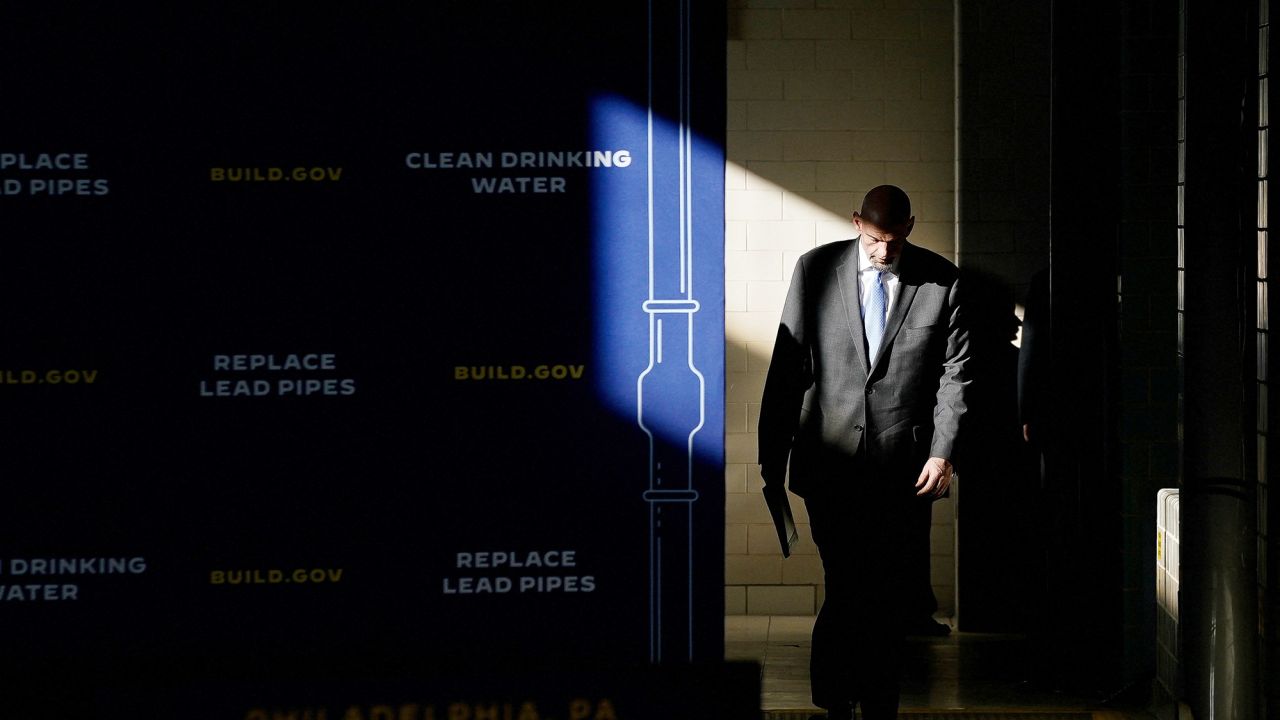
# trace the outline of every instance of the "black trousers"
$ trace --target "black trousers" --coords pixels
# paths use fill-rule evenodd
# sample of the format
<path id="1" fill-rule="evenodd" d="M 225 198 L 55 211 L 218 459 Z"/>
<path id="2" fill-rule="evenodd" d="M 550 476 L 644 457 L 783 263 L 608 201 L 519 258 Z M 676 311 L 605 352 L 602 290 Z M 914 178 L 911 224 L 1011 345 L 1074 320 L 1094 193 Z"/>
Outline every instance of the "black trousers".
<path id="1" fill-rule="evenodd" d="M 893 492 L 843 491 L 817 494 L 805 499 L 813 534 L 823 565 L 827 592 L 814 627 L 810 669 L 812 697 L 817 706 L 832 709 L 861 704 L 864 719 L 896 718 L 904 641 L 904 623 L 912 610 L 913 540 L 918 541 L 918 524 L 910 521 L 920 517 L 919 504 L 928 502 L 914 497 L 914 490 Z"/>
<path id="2" fill-rule="evenodd" d="M 938 609 L 938 603 L 932 587 L 931 558 L 932 501 L 922 501 L 912 503 L 907 522 L 910 524 L 908 541 L 910 557 L 908 561 L 910 576 L 908 580 L 911 594 L 906 609 L 908 623 L 914 624 L 930 620 Z"/>

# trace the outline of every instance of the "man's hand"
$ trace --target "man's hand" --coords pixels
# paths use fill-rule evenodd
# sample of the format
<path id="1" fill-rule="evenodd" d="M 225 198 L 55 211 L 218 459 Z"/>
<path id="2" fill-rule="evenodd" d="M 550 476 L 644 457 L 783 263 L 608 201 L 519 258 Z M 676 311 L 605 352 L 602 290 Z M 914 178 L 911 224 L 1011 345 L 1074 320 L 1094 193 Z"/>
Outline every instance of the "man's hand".
<path id="1" fill-rule="evenodd" d="M 942 497 L 950 486 L 953 469 L 951 464 L 946 458 L 932 457 L 927 460 L 915 485 L 918 489 L 917 496 L 930 496 L 936 499 Z"/>

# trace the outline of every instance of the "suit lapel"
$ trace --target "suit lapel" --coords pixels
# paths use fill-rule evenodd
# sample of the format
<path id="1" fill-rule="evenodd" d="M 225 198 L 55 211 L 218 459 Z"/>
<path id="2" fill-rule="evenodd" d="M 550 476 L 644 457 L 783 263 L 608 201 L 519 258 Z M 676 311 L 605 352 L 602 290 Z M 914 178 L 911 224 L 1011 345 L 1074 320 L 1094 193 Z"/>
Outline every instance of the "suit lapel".
<path id="1" fill-rule="evenodd" d="M 887 362 L 886 356 L 892 351 L 892 343 L 903 324 L 919 285 L 918 281 L 911 272 L 910 256 L 913 252 L 913 246 L 907 245 L 903 250 L 898 266 L 899 270 L 898 285 L 892 308 L 886 322 L 885 332 L 881 345 L 882 352 L 879 353 L 872 371 Z"/>
<path id="2" fill-rule="evenodd" d="M 861 313 L 861 303 L 858 278 L 858 253 L 856 239 L 850 242 L 849 249 L 844 253 L 843 261 L 835 268 L 842 298 L 842 305 L 848 321 L 854 353 L 864 372 L 869 374 L 870 364 L 868 359 Z"/>

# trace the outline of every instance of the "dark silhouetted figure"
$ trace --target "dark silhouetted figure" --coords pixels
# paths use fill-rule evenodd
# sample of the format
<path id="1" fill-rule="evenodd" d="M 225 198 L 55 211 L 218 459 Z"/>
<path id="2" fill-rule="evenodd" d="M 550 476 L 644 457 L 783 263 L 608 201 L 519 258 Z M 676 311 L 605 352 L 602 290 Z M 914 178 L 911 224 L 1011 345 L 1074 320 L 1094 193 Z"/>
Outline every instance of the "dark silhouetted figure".
<path id="1" fill-rule="evenodd" d="M 1028 609 L 1038 605 L 1036 589 L 1026 585 L 1029 574 L 1037 570 L 1028 548 L 1033 537 L 1028 523 L 1038 519 L 1027 506 L 1029 496 L 1017 407 L 1017 375 L 1018 349 L 1014 346 L 1018 325 L 1012 289 L 996 276 L 966 268 L 962 271 L 973 364 L 966 420 L 966 441 L 961 459 L 964 471 L 958 486 L 957 511 L 961 519 L 957 527 L 961 561 L 958 582 L 959 621 L 963 630 L 983 632 L 1015 632 L 1023 630 Z"/>
<path id="2" fill-rule="evenodd" d="M 1051 374 L 1052 356 L 1050 269 L 1046 267 L 1032 275 L 1025 305 L 1017 372 L 1018 403 L 1022 437 L 1026 448 L 1032 514 L 1038 519 L 1040 541 L 1029 544 L 1035 553 L 1027 580 L 1037 593 L 1051 597 L 1064 597 L 1069 590 L 1050 568 L 1058 569 L 1070 567 L 1060 539 L 1070 537 L 1070 488 L 1055 488 L 1048 483 L 1046 457 L 1050 428 L 1049 405 L 1052 388 Z M 1037 657 L 1040 680 L 1055 688 L 1062 686 L 1063 674 L 1058 656 L 1061 648 L 1072 644 L 1069 625 L 1052 622 L 1032 623 L 1028 629 Z"/>
<path id="3" fill-rule="evenodd" d="M 861 237 L 822 246 L 802 255 L 794 271 L 764 389 L 759 430 L 761 472 L 767 487 L 787 486 L 804 499 L 824 568 L 827 595 L 814 627 L 811 663 L 811 687 L 814 704 L 827 709 L 829 718 L 850 718 L 857 703 L 868 720 L 896 717 L 904 628 L 910 595 L 910 562 L 914 523 L 950 486 L 953 457 L 965 404 L 969 348 L 958 293 L 958 269 L 941 256 L 906 242 L 915 222 L 906 193 L 887 184 L 870 190 L 852 220 Z"/>
<path id="4" fill-rule="evenodd" d="M 1049 322 L 1049 269 L 1045 268 L 1032 275 L 1025 307 L 1018 361 L 1018 402 L 1024 440 L 1039 452 L 1043 447 L 1043 437 L 1046 426 L 1044 415 L 1049 391 L 1049 357 L 1051 345 Z"/>

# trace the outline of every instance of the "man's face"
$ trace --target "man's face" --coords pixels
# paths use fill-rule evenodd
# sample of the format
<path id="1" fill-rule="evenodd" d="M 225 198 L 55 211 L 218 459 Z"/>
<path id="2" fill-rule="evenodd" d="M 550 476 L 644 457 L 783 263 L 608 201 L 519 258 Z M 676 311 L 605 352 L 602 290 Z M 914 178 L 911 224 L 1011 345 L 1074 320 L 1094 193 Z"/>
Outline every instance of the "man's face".
<path id="1" fill-rule="evenodd" d="M 873 266 L 879 270 L 886 270 L 897 260 L 914 223 L 914 218 L 910 218 L 906 222 L 890 228 L 884 228 L 874 224 L 855 214 L 853 221 L 860 234 L 860 239 Z"/>

